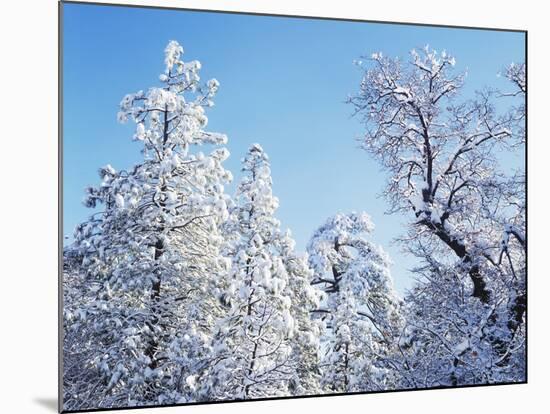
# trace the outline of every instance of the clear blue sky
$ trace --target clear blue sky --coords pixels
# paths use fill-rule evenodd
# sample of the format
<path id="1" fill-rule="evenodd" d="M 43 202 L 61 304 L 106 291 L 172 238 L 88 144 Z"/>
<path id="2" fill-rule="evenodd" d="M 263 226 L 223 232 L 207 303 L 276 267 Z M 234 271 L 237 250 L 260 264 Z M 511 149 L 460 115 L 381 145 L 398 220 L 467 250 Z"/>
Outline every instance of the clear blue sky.
<path id="1" fill-rule="evenodd" d="M 140 159 L 139 144 L 131 141 L 133 124 L 119 125 L 116 120 L 118 104 L 123 96 L 158 84 L 158 75 L 164 70 L 163 50 L 169 40 L 178 40 L 185 49 L 184 60 L 200 60 L 203 66 L 201 73 L 204 81 L 215 76 L 221 83 L 215 106 L 209 113 L 209 130 L 228 134 L 231 156 L 226 165 L 238 181 L 241 159 L 251 143 L 259 142 L 271 157 L 274 192 L 281 200 L 278 215 L 284 228 L 291 228 L 300 250 L 304 250 L 311 233 L 329 216 L 338 212 L 365 211 L 371 215 L 376 226 L 374 237 L 392 256 L 395 286 L 401 292 L 412 284 L 408 271 L 415 263 L 414 259 L 401 254 L 399 246 L 390 244 L 393 238 L 403 233 L 404 217 L 384 214 L 388 204 L 379 197 L 385 178 L 376 161 L 356 147 L 362 128 L 357 119 L 351 117 L 352 108 L 344 103 L 347 96 L 358 89 L 361 74 L 352 61 L 378 50 L 390 56 L 406 56 L 411 49 L 428 44 L 438 50 L 445 49 L 456 57 L 458 70 L 468 69 L 466 94 L 485 85 L 506 86 L 495 74 L 509 63 L 524 61 L 524 35 L 520 33 L 288 18 L 74 4 L 65 4 L 63 29 L 64 193 L 64 233 L 71 235 L 75 225 L 91 213 L 81 205 L 84 186 L 98 184 L 97 168 L 109 163 L 117 169 L 128 167 Z M 508 161 L 521 166 L 521 157 Z"/>

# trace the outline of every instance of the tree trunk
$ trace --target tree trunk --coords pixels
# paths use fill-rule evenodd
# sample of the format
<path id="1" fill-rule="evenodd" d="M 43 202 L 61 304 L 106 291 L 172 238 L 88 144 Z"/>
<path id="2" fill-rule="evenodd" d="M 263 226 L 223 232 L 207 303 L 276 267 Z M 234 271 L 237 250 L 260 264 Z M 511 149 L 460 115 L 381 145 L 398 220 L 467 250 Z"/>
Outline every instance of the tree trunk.
<path id="1" fill-rule="evenodd" d="M 160 311 L 159 305 L 161 286 L 161 272 L 155 271 L 156 280 L 153 283 L 150 298 L 152 301 L 151 312 L 150 329 L 153 330 L 158 324 L 160 320 Z M 152 370 L 158 367 L 158 361 L 156 356 L 156 352 L 158 349 L 158 341 L 154 332 L 153 332 L 147 348 L 145 354 L 149 357 L 151 361 L 149 365 Z M 154 259 L 155 263 L 161 257 L 164 251 L 164 244 L 162 240 L 158 239 L 155 245 Z"/>
<path id="2" fill-rule="evenodd" d="M 475 263 L 463 244 L 454 238 L 453 239 L 441 224 L 434 223 L 430 220 L 425 219 L 419 222 L 432 230 L 436 236 L 452 249 L 455 254 L 460 258 L 466 266 L 470 266 L 468 272 L 470 278 L 474 286 L 472 295 L 484 303 L 489 303 L 490 299 L 490 293 L 487 288 L 486 283 L 480 271 L 479 265 Z"/>

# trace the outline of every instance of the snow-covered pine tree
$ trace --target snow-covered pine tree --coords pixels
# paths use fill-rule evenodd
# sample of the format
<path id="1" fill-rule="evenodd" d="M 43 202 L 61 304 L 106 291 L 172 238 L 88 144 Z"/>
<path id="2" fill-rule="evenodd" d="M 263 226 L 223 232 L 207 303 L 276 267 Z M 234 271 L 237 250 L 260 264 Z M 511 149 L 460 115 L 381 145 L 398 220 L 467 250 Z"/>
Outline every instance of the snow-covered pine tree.
<path id="1" fill-rule="evenodd" d="M 168 403 L 189 399 L 190 386 L 184 381 L 202 359 L 210 328 L 216 316 L 217 302 L 209 293 L 211 281 L 226 270 L 228 263 L 220 253 L 222 242 L 219 227 L 228 216 L 223 184 L 231 179 L 230 174 L 222 165 L 229 152 L 218 145 L 226 143 L 225 135 L 205 131 L 207 120 L 204 109 L 210 106 L 219 85 L 215 78 L 201 86 L 199 75 L 200 62 L 182 62 L 183 48 L 172 40 L 165 49 L 165 72 L 160 76 L 161 86 L 125 96 L 121 103 L 118 119 L 122 122 L 130 119 L 137 124 L 134 139 L 142 145 L 143 161 L 126 170 L 116 171 L 111 165 L 100 169 L 101 185 L 87 189 L 86 206 L 99 210 L 77 227 L 69 254 L 80 259 L 80 265 L 71 267 L 71 290 L 65 290 L 64 349 L 66 360 L 64 376 L 64 408 L 71 410 Z M 217 146 L 208 156 L 196 150 L 202 143 Z M 74 301 L 74 286 L 76 282 L 81 299 Z"/>
<path id="2" fill-rule="evenodd" d="M 221 300 L 228 308 L 226 316 L 219 320 L 212 345 L 212 362 L 209 371 L 201 379 L 203 396 L 210 399 L 247 399 L 287 395 L 297 391 L 316 392 L 315 378 L 316 336 L 315 324 L 307 316 L 308 308 L 313 308 L 317 299 L 315 291 L 304 286 L 310 276 L 306 266 L 293 253 L 293 247 L 289 237 L 281 237 L 279 221 L 273 216 L 278 206 L 278 199 L 272 195 L 272 182 L 268 158 L 259 144 L 253 144 L 243 161 L 243 177 L 238 187 L 233 211 L 227 226 L 228 238 L 232 242 L 227 255 L 233 256 L 233 265 L 220 296 Z M 299 377 L 303 370 L 313 368 L 308 377 Z M 293 314 L 297 307 L 303 308 L 299 313 Z"/>
<path id="3" fill-rule="evenodd" d="M 374 227 L 367 213 L 338 214 L 330 218 L 314 234 L 308 246 L 310 264 L 315 273 L 313 284 L 321 286 L 327 297 L 316 312 L 326 325 L 320 341 L 323 352 L 322 369 L 322 384 L 328 392 L 349 392 L 394 389 L 398 381 L 397 374 L 392 368 L 391 362 L 402 324 L 400 313 L 401 302 L 393 289 L 388 256 L 382 249 L 367 239 Z"/>
<path id="4" fill-rule="evenodd" d="M 314 318 L 313 311 L 319 308 L 320 302 L 323 295 L 319 289 L 311 284 L 315 275 L 309 265 L 307 255 L 301 255 L 295 252 L 295 243 L 289 230 L 279 236 L 277 243 L 279 252 L 288 275 L 288 286 L 291 297 L 291 307 L 290 311 L 295 321 L 296 331 L 292 341 L 292 358 L 295 364 L 295 370 L 294 375 L 289 384 L 289 390 L 292 395 L 309 395 L 323 393 L 320 384 L 320 339 L 322 324 L 319 323 L 319 319 Z"/>

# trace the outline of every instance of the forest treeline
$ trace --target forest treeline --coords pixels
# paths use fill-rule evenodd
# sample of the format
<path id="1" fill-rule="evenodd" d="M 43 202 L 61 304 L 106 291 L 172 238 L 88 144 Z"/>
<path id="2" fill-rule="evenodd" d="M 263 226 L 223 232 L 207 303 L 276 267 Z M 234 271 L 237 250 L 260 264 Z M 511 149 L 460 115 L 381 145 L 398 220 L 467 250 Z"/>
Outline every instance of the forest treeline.
<path id="1" fill-rule="evenodd" d="M 384 191 L 389 211 L 407 219 L 400 241 L 403 249 L 418 258 L 419 266 L 411 271 L 416 283 L 402 299 L 393 289 L 389 256 L 373 240 L 374 225 L 366 212 L 335 213 L 315 230 L 304 254 L 297 252 L 291 232 L 283 230 L 276 216 L 279 200 L 273 195 L 269 157 L 259 144 L 252 144 L 244 158 L 236 193 L 230 196 L 224 188 L 234 177 L 223 165 L 228 156 L 226 135 L 207 131 L 207 112 L 220 85 L 216 80 L 200 81 L 200 61 L 183 62 L 183 48 L 173 40 L 165 49 L 165 68 L 158 86 L 123 97 L 118 119 L 136 123 L 134 139 L 142 145 L 142 161 L 123 171 L 109 165 L 99 169 L 100 184 L 86 189 L 84 204 L 94 212 L 76 228 L 72 242 L 64 248 L 63 279 L 63 409 L 72 410 L 272 397 L 437 387 L 524 381 L 526 368 L 526 224 L 525 171 L 502 164 L 503 154 L 525 151 L 525 64 L 509 64 L 501 75 L 509 80 L 509 90 L 484 89 L 468 99 L 463 96 L 464 74 L 456 72 L 454 57 L 428 48 L 411 52 L 409 59 L 391 59 L 377 52 L 358 63 L 363 74 L 358 91 L 347 99 L 365 129 L 361 147 L 388 173 Z M 363 183 L 369 177 L 349 177 Z"/>

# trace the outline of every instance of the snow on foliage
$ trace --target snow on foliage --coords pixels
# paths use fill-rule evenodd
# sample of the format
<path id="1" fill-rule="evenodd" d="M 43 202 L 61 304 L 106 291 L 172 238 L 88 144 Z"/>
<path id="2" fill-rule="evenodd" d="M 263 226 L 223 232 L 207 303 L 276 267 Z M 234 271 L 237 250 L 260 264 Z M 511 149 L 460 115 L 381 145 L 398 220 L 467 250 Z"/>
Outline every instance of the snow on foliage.
<path id="1" fill-rule="evenodd" d="M 216 299 L 207 295 L 214 280 L 226 270 L 226 259 L 219 253 L 223 243 L 220 227 L 227 215 L 228 198 L 222 188 L 231 176 L 222 166 L 227 151 L 219 147 L 206 156 L 195 148 L 203 144 L 219 145 L 226 142 L 225 135 L 206 131 L 207 121 L 204 108 L 210 106 L 218 84 L 210 82 L 206 87 L 199 87 L 198 62 L 185 63 L 181 59 L 184 50 L 174 41 L 166 49 L 166 73 L 162 86 L 128 95 L 121 101 L 119 119 L 136 123 L 135 139 L 142 143 L 143 161 L 126 170 L 117 171 L 109 165 L 99 170 L 101 184 L 87 189 L 86 206 L 100 208 L 99 212 L 77 227 L 70 253 L 74 260 L 75 272 L 66 278 L 65 299 L 65 409 L 77 409 L 170 403 L 188 397 L 189 378 L 194 372 L 208 340 L 208 332 L 219 309 Z"/>
<path id="2" fill-rule="evenodd" d="M 214 362 L 203 378 L 203 396 L 208 399 L 243 399 L 294 394 L 318 393 L 315 371 L 317 367 L 317 343 L 318 329 L 309 317 L 309 311 L 315 307 L 318 299 L 315 289 L 309 285 L 311 274 L 305 261 L 294 254 L 294 243 L 289 234 L 281 233 L 279 222 L 274 216 L 279 201 L 272 193 L 272 183 L 268 158 L 259 144 L 253 144 L 243 162 L 243 177 L 238 187 L 235 199 L 236 203 L 226 227 L 230 242 L 227 255 L 234 258 L 231 269 L 223 283 L 220 295 L 228 310 L 226 315 L 219 320 L 214 331 L 212 345 Z"/>
<path id="3" fill-rule="evenodd" d="M 322 319 L 324 327 L 321 337 L 323 351 L 322 366 L 322 385 L 328 391 L 343 392 L 369 391 L 396 388 L 396 378 L 388 359 L 395 351 L 394 346 L 401 326 L 400 301 L 393 289 L 389 266 L 389 258 L 385 252 L 368 239 L 374 227 L 367 213 L 352 213 L 346 215 L 338 214 L 330 218 L 314 234 L 308 246 L 309 260 L 315 275 L 313 284 L 321 286 L 325 293 L 325 299 L 315 313 Z"/>

